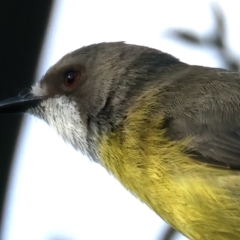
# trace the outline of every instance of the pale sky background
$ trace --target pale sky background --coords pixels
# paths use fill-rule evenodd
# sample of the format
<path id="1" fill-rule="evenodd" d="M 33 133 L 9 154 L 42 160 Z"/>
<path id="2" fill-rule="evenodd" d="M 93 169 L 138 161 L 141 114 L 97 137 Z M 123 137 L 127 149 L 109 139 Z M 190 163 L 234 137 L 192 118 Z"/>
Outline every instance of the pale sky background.
<path id="1" fill-rule="evenodd" d="M 2 240 L 93 240 L 97 239 L 112 240 L 155 240 L 159 235 L 160 231 L 165 231 L 167 225 L 153 212 L 128 192 L 111 176 L 99 165 L 91 162 L 70 146 L 64 143 L 60 137 L 43 122 L 30 116 L 26 115 L 15 156 L 15 161 L 12 171 L 12 176 L 7 197 L 6 214 L 2 236 Z M 169 53 L 188 63 L 215 67 L 219 66 L 216 53 L 207 49 L 200 49 L 171 40 L 166 35 L 166 31 L 172 28 L 186 29 L 204 35 L 211 31 L 213 24 L 212 13 L 208 3 L 219 2 L 227 18 L 228 40 L 229 45 L 236 56 L 240 56 L 239 44 L 240 40 L 240 34 L 238 30 L 240 1 L 176 0 L 121 1 L 93 0 L 84 1 L 70 0 L 56 0 L 54 8 L 43 47 L 35 80 L 38 81 L 48 68 L 61 57 L 68 52 L 89 44 L 106 41 L 122 41 L 156 48 Z M 186 239 L 183 237 L 176 237 L 176 239 Z"/>

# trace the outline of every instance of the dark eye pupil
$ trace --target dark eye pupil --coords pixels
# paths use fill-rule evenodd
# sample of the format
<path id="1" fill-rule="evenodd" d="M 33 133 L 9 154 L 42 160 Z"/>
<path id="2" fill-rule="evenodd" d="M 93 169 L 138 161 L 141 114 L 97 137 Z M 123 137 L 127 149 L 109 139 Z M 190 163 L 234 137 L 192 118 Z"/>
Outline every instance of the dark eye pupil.
<path id="1" fill-rule="evenodd" d="M 67 75 L 67 82 L 70 84 L 74 82 L 75 80 L 75 72 L 69 72 Z"/>
<path id="2" fill-rule="evenodd" d="M 64 77 L 63 83 L 65 87 L 69 88 L 73 88 L 79 80 L 79 72 L 75 71 L 70 71 L 66 72 L 66 73 Z"/>

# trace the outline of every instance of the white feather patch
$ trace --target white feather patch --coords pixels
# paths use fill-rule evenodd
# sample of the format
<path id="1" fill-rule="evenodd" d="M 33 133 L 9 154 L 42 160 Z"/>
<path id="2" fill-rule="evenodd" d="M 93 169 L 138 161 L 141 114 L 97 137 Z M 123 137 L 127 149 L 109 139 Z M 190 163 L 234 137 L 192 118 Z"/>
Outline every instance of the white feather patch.
<path id="1" fill-rule="evenodd" d="M 61 96 L 59 97 L 51 98 L 44 100 L 40 103 L 40 107 L 31 110 L 31 113 L 43 119 L 52 127 L 56 129 L 59 134 L 63 137 L 63 139 L 73 145 L 76 149 L 80 150 L 83 154 L 87 154 L 87 139 L 86 141 L 87 134 L 87 130 L 81 118 L 79 110 L 76 102 L 69 98 L 65 96 Z"/>
<path id="2" fill-rule="evenodd" d="M 35 96 L 46 96 L 47 94 L 47 93 L 44 87 L 39 84 L 41 83 L 37 82 L 33 87 L 32 85 L 31 93 Z"/>

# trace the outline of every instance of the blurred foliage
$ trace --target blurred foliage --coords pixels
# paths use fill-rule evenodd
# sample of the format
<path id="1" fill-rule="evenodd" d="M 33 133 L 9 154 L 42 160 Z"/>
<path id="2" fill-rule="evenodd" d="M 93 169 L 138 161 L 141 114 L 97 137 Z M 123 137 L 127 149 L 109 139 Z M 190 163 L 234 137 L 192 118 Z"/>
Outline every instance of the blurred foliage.
<path id="1" fill-rule="evenodd" d="M 224 66 L 224 68 L 235 71 L 239 71 L 240 69 L 239 58 L 235 56 L 231 53 L 230 49 L 227 45 L 226 40 L 227 33 L 226 24 L 226 20 L 222 11 L 219 6 L 215 4 L 211 6 L 212 13 L 214 21 L 214 26 L 210 33 L 204 36 L 200 36 L 194 33 L 187 30 L 180 30 L 174 29 L 169 31 L 171 38 L 182 41 L 188 44 L 194 45 L 197 47 L 201 48 L 205 47 L 209 47 L 215 50 L 218 54 L 219 58 L 222 62 Z"/>
<path id="2" fill-rule="evenodd" d="M 235 71 L 239 71 L 240 69 L 239 59 L 231 53 L 229 48 L 226 43 L 226 32 L 227 34 L 226 25 L 226 20 L 222 10 L 218 5 L 215 4 L 211 6 L 212 13 L 214 20 L 214 27 L 208 35 L 202 36 L 197 35 L 191 31 L 185 30 L 173 29 L 169 31 L 171 38 L 182 41 L 188 44 L 194 45 L 197 47 L 201 48 L 205 47 L 209 47 L 213 49 L 218 53 L 219 59 L 221 59 L 224 68 Z M 169 229 L 165 232 L 164 236 L 159 236 L 158 240 L 173 240 L 179 233 L 172 228 L 170 226 Z"/>

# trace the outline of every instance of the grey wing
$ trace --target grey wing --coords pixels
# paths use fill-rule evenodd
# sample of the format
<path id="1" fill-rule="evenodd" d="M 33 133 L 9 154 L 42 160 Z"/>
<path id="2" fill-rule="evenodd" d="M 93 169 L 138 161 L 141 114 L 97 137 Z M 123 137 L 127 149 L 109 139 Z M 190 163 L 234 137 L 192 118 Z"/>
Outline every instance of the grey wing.
<path id="1" fill-rule="evenodd" d="M 216 165 L 231 168 L 236 168 L 240 169 L 240 127 L 236 127 L 236 129 L 231 129 L 227 130 L 223 129 L 213 130 L 208 129 L 207 125 L 199 125 L 195 127 L 200 131 L 193 131 L 189 134 L 190 124 L 186 129 L 182 128 L 182 124 L 185 120 L 184 118 L 177 121 L 171 120 L 171 126 L 168 130 L 169 137 L 175 140 L 183 139 L 190 136 L 192 140 L 189 143 L 187 152 L 195 159 L 204 162 L 208 163 L 212 165 Z M 177 128 L 179 130 L 176 132 L 173 130 Z M 177 122 L 181 120 L 181 123 Z"/>
<path id="2" fill-rule="evenodd" d="M 174 94 L 169 98 L 165 98 L 165 116 L 167 133 L 170 138 L 174 140 L 183 139 L 190 136 L 192 140 L 189 144 L 189 153 L 197 160 L 220 166 L 240 169 L 240 73 L 219 72 L 215 69 L 205 68 L 205 73 L 193 79 L 178 79 L 175 88 Z"/>

